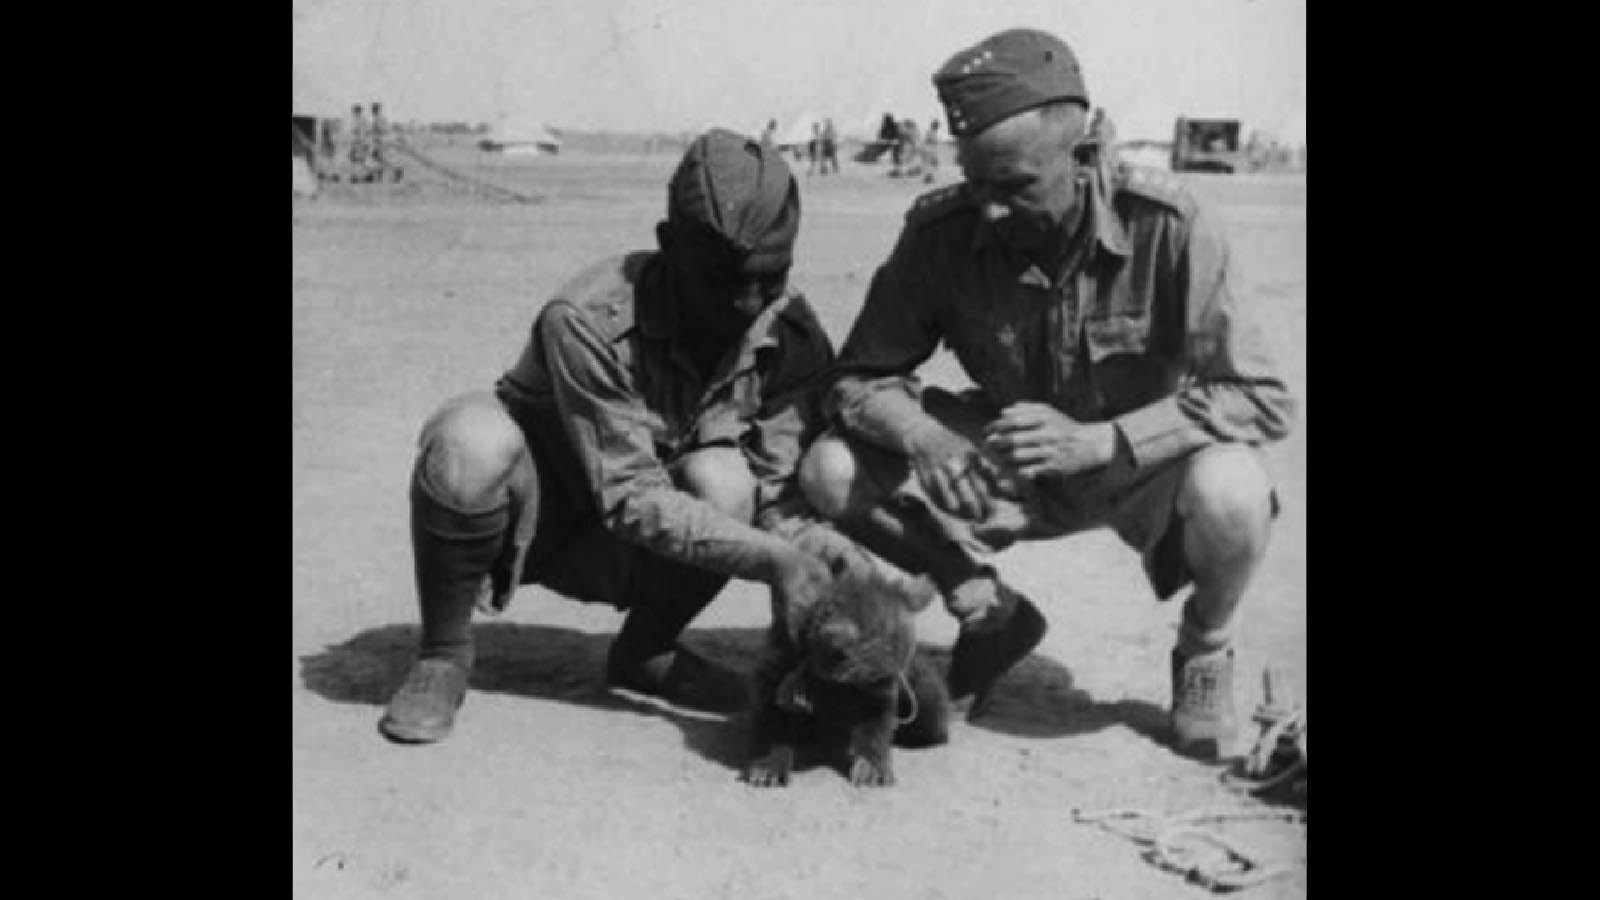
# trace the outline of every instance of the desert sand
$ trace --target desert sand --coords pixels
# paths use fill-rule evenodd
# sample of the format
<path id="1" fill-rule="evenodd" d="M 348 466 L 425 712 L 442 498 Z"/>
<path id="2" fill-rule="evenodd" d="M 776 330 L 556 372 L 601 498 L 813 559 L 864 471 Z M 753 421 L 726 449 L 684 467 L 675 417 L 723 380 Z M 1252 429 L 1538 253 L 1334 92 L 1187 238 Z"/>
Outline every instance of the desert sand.
<path id="1" fill-rule="evenodd" d="M 863 791 L 826 766 L 799 771 L 788 789 L 758 791 L 739 782 L 744 739 L 740 719 L 647 704 L 606 692 L 601 661 L 620 614 L 526 586 L 502 616 L 478 619 L 479 663 L 453 736 L 440 744 L 408 748 L 383 741 L 375 726 L 387 697 L 403 676 L 417 635 L 405 496 L 418 428 L 434 406 L 457 392 L 488 388 L 514 357 L 544 298 L 574 270 L 602 256 L 651 245 L 673 159 L 564 156 L 479 168 L 480 174 L 543 198 L 539 204 L 494 204 L 444 192 L 387 189 L 293 201 L 293 879 L 296 898 L 648 898 L 652 900 L 1178 898 L 1209 893 L 1141 859 L 1139 844 L 1073 820 L 1071 811 L 1132 807 L 1168 814 L 1204 808 L 1273 809 L 1221 786 L 1218 769 L 1176 756 L 1160 739 L 1168 696 L 1167 658 L 1181 601 L 1156 603 L 1133 556 L 1107 530 L 1012 549 L 995 559 L 1004 577 L 1038 603 L 1052 624 L 1044 643 L 1001 683 L 988 718 L 955 726 L 949 746 L 896 753 L 897 786 Z M 1285 674 L 1302 700 L 1306 690 L 1306 185 L 1304 176 L 1180 176 L 1218 209 L 1230 230 L 1248 301 L 1258 306 L 1301 410 L 1294 435 L 1269 449 L 1283 506 L 1268 558 L 1244 605 L 1238 639 L 1237 702 L 1246 717 L 1257 700 L 1263 666 Z M 837 343 L 843 340 L 875 266 L 888 253 L 908 204 L 929 186 L 847 163 L 843 177 L 803 177 L 804 220 L 794 278 Z M 735 581 L 693 626 L 686 641 L 733 668 L 750 668 L 769 612 L 764 589 Z M 1297 870 L 1244 896 L 1303 897 L 1306 892 L 1304 824 L 1228 825 L 1226 833 Z M 956 628 L 937 603 L 918 618 L 919 640 L 942 666 Z M 929 380 L 959 386 L 961 372 L 941 353 Z"/>

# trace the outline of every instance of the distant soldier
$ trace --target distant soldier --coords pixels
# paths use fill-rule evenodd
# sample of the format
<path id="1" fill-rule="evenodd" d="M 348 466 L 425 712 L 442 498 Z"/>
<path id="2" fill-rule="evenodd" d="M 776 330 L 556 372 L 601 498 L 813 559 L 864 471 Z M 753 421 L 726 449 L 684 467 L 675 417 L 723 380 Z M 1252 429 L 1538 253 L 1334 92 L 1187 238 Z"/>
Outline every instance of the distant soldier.
<path id="1" fill-rule="evenodd" d="M 353 182 L 365 179 L 370 159 L 370 150 L 371 130 L 361 105 L 357 104 L 352 107 L 347 136 L 346 158 L 349 165 L 349 180 Z"/>
<path id="2" fill-rule="evenodd" d="M 763 147 L 768 148 L 775 147 L 777 123 L 775 119 L 770 119 L 760 136 L 760 142 Z"/>
<path id="3" fill-rule="evenodd" d="M 907 177 L 912 177 L 922 172 L 919 158 L 921 151 L 918 129 L 914 120 L 907 118 L 900 123 L 898 161 L 904 168 L 900 173 Z"/>
<path id="4" fill-rule="evenodd" d="M 808 165 L 807 172 L 808 176 L 814 173 L 818 165 L 821 140 L 821 124 L 813 120 L 811 127 L 812 131 L 811 138 L 808 143 Z"/>
<path id="5" fill-rule="evenodd" d="M 828 118 L 824 120 L 821 136 L 822 160 L 821 170 L 823 174 L 827 174 L 830 163 L 835 174 L 839 173 L 839 164 L 837 154 L 837 132 L 832 119 Z"/>
<path id="6" fill-rule="evenodd" d="M 375 101 L 371 105 L 372 114 L 371 127 L 371 172 L 372 180 L 382 182 L 386 172 L 393 172 L 393 180 L 399 181 L 400 169 L 391 165 L 388 152 L 392 135 L 391 128 L 382 111 L 381 103 Z"/>

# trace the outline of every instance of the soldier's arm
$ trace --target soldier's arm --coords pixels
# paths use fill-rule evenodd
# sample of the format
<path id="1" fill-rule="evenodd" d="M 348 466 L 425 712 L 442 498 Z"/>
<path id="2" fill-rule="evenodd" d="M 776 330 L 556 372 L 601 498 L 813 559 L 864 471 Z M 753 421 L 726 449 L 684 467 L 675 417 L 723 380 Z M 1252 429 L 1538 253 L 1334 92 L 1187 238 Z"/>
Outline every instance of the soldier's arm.
<path id="1" fill-rule="evenodd" d="M 1261 327 L 1240 295 L 1226 236 L 1212 215 L 1202 206 L 1188 221 L 1186 240 L 1173 275 L 1187 308 L 1186 345 L 1191 367 L 1187 379 L 1174 395 L 1118 418 L 1116 423 L 1138 465 L 1152 464 L 1216 442 L 1266 443 L 1287 436 L 1296 410 L 1292 395 L 1274 365 Z"/>
<path id="2" fill-rule="evenodd" d="M 920 407 L 921 382 L 911 373 L 932 355 L 942 335 L 934 309 L 934 294 L 926 274 L 933 261 L 920 258 L 915 223 L 908 223 L 889 259 L 875 273 L 862 309 L 853 326 L 831 376 L 832 387 L 825 398 L 825 410 L 844 430 L 870 443 L 901 452 L 909 452 L 907 436 L 932 421 Z"/>
<path id="3" fill-rule="evenodd" d="M 628 372 L 599 333 L 573 304 L 558 300 L 547 305 L 533 330 L 548 368 L 552 390 L 568 438 L 579 459 L 605 525 L 613 534 L 673 559 L 732 576 L 773 583 L 798 553 L 781 539 L 725 515 L 710 504 L 676 488 L 654 449 L 648 412 Z"/>

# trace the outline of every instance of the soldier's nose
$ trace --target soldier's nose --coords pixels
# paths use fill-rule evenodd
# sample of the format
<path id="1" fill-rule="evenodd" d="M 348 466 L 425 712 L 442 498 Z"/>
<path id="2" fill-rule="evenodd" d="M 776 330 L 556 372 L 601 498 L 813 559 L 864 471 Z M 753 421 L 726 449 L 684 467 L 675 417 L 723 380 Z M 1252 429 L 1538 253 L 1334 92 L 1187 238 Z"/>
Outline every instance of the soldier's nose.
<path id="1" fill-rule="evenodd" d="M 1011 214 L 1010 208 L 1000 203 L 993 201 L 987 201 L 982 204 L 982 214 L 985 220 L 991 222 L 997 222 L 1007 217 Z"/>
<path id="2" fill-rule="evenodd" d="M 765 298 L 758 282 L 750 281 L 740 289 L 734 299 L 734 307 L 741 314 L 747 317 L 752 318 L 759 314 L 765 306 Z"/>

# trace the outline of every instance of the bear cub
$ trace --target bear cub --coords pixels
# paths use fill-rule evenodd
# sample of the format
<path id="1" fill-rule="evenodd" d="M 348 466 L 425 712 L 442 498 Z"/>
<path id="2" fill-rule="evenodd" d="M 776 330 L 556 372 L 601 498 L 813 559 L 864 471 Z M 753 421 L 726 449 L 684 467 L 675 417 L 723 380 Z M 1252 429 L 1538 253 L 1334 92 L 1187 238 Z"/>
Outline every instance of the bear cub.
<path id="1" fill-rule="evenodd" d="M 938 594 L 931 582 L 892 571 L 874 557 L 836 533 L 806 535 L 832 569 L 835 579 L 828 595 L 807 609 L 775 609 L 766 652 L 755 674 L 751 730 L 751 760 L 743 779 L 756 787 L 787 786 L 799 748 L 816 749 L 827 755 L 842 756 L 850 782 L 857 786 L 888 786 L 895 783 L 890 744 L 913 748 L 939 745 L 948 742 L 949 697 L 942 678 L 917 652 L 913 619 Z"/>

